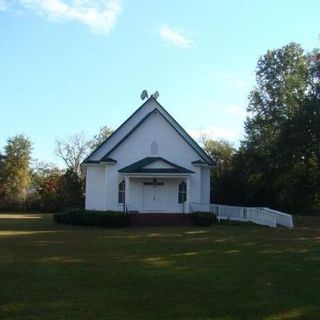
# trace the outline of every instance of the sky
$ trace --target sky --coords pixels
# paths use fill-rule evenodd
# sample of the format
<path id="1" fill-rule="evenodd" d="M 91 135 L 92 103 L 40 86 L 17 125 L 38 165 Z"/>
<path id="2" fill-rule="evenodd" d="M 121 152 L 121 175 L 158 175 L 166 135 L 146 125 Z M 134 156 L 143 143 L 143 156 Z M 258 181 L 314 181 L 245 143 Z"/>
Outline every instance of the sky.
<path id="1" fill-rule="evenodd" d="M 31 139 L 33 146 L 33 157 L 42 161 L 60 163 L 54 152 L 56 139 L 64 139 L 76 133 L 82 132 L 89 137 L 97 133 L 100 127 L 107 125 L 115 129 L 141 105 L 140 94 L 145 88 L 150 94 L 158 90 L 160 94 L 158 100 L 185 129 L 197 140 L 204 134 L 210 138 L 228 140 L 236 146 L 243 137 L 243 124 L 245 119 L 249 93 L 255 83 L 255 70 L 258 58 L 269 49 L 279 48 L 293 41 L 301 44 L 306 51 L 320 47 L 320 0 L 224 0 L 153 0 L 0 0 L 0 151 L 10 136 L 22 133 Z"/>

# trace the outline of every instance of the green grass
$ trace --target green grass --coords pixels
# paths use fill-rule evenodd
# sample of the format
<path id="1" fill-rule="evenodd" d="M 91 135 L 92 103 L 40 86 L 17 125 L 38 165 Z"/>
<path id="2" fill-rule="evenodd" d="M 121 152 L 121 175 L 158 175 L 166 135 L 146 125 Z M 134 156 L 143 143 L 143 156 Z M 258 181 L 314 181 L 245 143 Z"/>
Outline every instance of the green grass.
<path id="1" fill-rule="evenodd" d="M 272 229 L 250 225 L 222 225 L 205 228 L 197 227 L 149 227 L 118 229 L 107 229 L 91 227 L 76 227 L 53 224 L 51 215 L 0 215 L 0 319 L 142 319 L 213 319 L 217 320 L 252 319 L 273 320 L 320 319 L 320 231 L 313 226 L 294 229 Z"/>

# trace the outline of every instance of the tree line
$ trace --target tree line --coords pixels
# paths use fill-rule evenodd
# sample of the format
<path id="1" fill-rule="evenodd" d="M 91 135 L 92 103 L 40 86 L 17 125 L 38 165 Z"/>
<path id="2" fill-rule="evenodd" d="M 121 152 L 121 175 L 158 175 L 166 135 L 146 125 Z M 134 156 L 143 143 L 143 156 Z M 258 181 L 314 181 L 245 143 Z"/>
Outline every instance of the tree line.
<path id="1" fill-rule="evenodd" d="M 230 143 L 222 141 L 205 141 L 204 145 L 206 149 L 216 161 L 217 165 L 212 174 L 212 201 L 219 203 L 252 206 L 264 206 L 300 214 L 320 214 L 320 52 L 317 48 L 307 54 L 298 43 L 291 43 L 281 48 L 270 50 L 258 60 L 256 72 L 256 84 L 250 93 L 247 111 L 248 115 L 245 122 L 245 136 L 238 149 L 234 149 Z"/>
<path id="2" fill-rule="evenodd" d="M 226 141 L 220 141 L 204 138 L 202 142 L 205 150 L 215 160 L 216 166 L 212 171 L 211 188 L 211 201 L 216 203 L 251 206 L 264 206 L 300 214 L 320 214 L 320 52 L 317 48 L 310 52 L 305 52 L 299 43 L 291 43 L 281 48 L 267 51 L 258 61 L 256 71 L 256 84 L 249 94 L 246 120 L 244 124 L 245 136 L 238 149 Z M 9 138 L 6 145 L 0 153 L 0 209 L 16 209 L 56 211 L 66 206 L 83 206 L 84 181 L 81 175 L 80 165 L 84 158 L 110 135 L 113 131 L 105 125 L 92 139 L 86 139 L 83 134 L 77 134 L 66 140 L 57 140 L 55 153 L 64 161 L 66 169 L 62 170 L 53 164 L 31 161 L 32 142 L 26 137 L 20 134 Z"/>
<path id="3" fill-rule="evenodd" d="M 82 133 L 73 135 L 67 139 L 60 139 L 56 141 L 56 146 L 55 153 L 64 163 L 66 169 L 60 169 L 56 164 L 41 162 L 31 158 L 32 150 L 32 143 L 29 138 L 21 134 L 8 138 L 7 142 L 0 156 L 0 210 L 31 210 L 58 211 L 65 207 L 73 206 L 82 207 L 84 203 L 84 180 L 81 174 L 81 163 L 87 155 L 91 152 L 107 138 L 109 137 L 113 130 L 104 125 L 96 135 L 89 139 Z"/>

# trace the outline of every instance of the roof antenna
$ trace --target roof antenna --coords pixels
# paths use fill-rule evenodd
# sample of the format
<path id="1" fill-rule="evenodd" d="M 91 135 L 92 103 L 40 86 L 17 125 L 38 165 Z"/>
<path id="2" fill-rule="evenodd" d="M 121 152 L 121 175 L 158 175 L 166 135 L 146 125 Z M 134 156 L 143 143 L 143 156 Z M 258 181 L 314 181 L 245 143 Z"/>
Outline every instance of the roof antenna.
<path id="1" fill-rule="evenodd" d="M 157 100 L 159 96 L 159 92 L 158 91 L 154 91 L 156 92 L 151 95 L 155 100 Z"/>
<path id="2" fill-rule="evenodd" d="M 148 94 L 147 90 L 143 90 L 140 96 L 141 100 L 143 100 L 147 98 L 148 98 Z"/>

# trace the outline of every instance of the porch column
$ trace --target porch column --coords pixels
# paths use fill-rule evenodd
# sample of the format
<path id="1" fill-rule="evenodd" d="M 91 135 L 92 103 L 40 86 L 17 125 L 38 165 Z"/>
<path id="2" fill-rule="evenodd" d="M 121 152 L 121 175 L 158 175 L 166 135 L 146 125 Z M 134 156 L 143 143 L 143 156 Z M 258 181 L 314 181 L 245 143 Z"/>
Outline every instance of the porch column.
<path id="1" fill-rule="evenodd" d="M 185 203 L 185 213 L 190 213 L 190 204 L 189 206 L 190 202 L 190 178 L 189 175 L 186 179 L 187 193 L 187 201 Z"/>
<path id="2" fill-rule="evenodd" d="M 125 176 L 125 200 L 126 210 L 130 211 L 129 202 L 129 198 L 130 182 L 130 178 L 129 176 Z"/>

